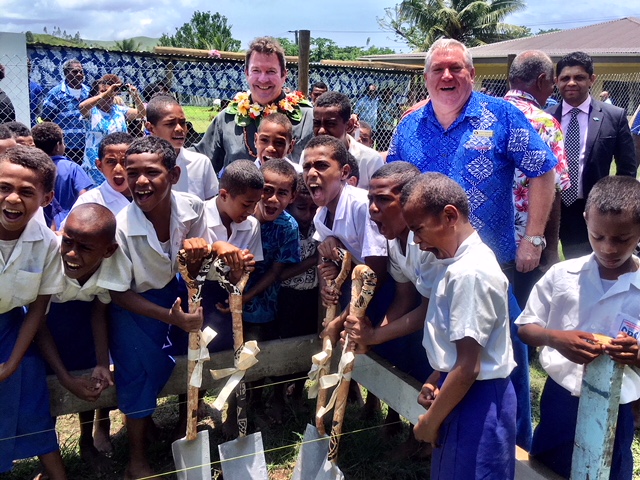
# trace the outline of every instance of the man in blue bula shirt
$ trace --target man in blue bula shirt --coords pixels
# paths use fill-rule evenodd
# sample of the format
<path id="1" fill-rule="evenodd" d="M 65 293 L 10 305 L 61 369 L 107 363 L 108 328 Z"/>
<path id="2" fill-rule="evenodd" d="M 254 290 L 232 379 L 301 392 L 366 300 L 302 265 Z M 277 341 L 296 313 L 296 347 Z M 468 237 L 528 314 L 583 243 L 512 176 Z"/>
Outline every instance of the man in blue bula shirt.
<path id="1" fill-rule="evenodd" d="M 462 43 L 451 39 L 440 39 L 433 44 L 426 55 L 424 74 L 430 100 L 425 106 L 406 116 L 397 127 L 389 150 L 388 161 L 404 160 L 414 164 L 423 172 L 440 172 L 457 181 L 467 193 L 470 203 L 470 221 L 484 242 L 493 250 L 507 277 L 512 280 L 514 266 L 518 271 L 527 272 L 537 267 L 545 242 L 543 235 L 554 196 L 554 168 L 558 160 L 518 109 L 503 100 L 473 91 L 475 71 L 470 53 Z M 511 375 L 518 398 L 518 445 L 528 449 L 531 432 L 528 369 L 526 349 L 512 328 L 514 353 L 519 366 Z M 529 215 L 524 240 L 516 250 L 514 230 L 512 181 L 516 165 L 530 180 L 530 196 Z M 514 321 L 519 311 L 514 298 L 510 298 L 510 316 Z"/>

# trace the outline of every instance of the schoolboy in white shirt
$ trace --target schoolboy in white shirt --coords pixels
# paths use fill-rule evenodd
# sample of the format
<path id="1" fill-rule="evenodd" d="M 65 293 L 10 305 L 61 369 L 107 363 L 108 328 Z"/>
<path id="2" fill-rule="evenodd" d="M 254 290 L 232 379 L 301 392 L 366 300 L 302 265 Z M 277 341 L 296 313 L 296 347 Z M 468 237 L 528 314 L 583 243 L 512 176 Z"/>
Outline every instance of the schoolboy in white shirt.
<path id="1" fill-rule="evenodd" d="M 640 398 L 640 376 L 634 367 L 639 367 L 637 335 L 640 330 L 640 260 L 632 254 L 640 238 L 640 183 L 632 177 L 608 176 L 596 183 L 586 200 L 585 215 L 589 241 L 594 254 L 558 263 L 553 266 L 535 286 L 524 310 L 516 322 L 522 340 L 529 345 L 540 347 L 540 363 L 548 374 L 540 405 L 540 421 L 534 432 L 531 454 L 561 476 L 569 477 L 577 419 L 577 411 L 584 366 L 601 354 L 609 354 L 614 361 L 625 364 L 611 467 L 610 478 L 630 480 L 633 476 L 633 456 L 631 450 L 634 433 L 632 402 Z M 613 337 L 609 344 L 595 340 L 593 334 L 601 334 Z"/>
<path id="2" fill-rule="evenodd" d="M 146 128 L 152 135 L 165 139 L 175 148 L 177 156 L 176 164 L 181 170 L 180 176 L 173 188 L 174 191 L 190 193 L 198 197 L 202 200 L 212 199 L 218 192 L 219 187 L 217 178 L 210 160 L 205 155 L 183 148 L 188 134 L 188 128 L 183 108 L 173 96 L 167 95 L 159 95 L 152 98 L 147 105 L 146 110 L 147 119 Z"/>
<path id="3" fill-rule="evenodd" d="M 293 125 L 287 116 L 281 113 L 276 112 L 264 117 L 261 121 L 255 136 L 255 143 L 257 151 L 257 157 L 254 164 L 259 168 L 266 162 L 272 159 L 279 158 L 283 158 L 292 165 L 297 173 L 302 173 L 302 169 L 301 165 L 290 160 L 287 156 L 291 154 L 295 145 L 295 140 L 293 140 Z"/>

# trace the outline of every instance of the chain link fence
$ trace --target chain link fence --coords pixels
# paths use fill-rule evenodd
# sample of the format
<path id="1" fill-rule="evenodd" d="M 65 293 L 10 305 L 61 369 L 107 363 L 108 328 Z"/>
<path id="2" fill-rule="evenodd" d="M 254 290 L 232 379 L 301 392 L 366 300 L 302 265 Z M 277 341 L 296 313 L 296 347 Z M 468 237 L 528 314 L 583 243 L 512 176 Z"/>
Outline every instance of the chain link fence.
<path id="1" fill-rule="evenodd" d="M 15 119 L 32 126 L 36 123 L 45 97 L 50 90 L 63 80 L 62 64 L 73 57 L 82 63 L 85 73 L 85 84 L 89 86 L 105 74 L 116 74 L 125 82 L 137 86 L 146 102 L 159 87 L 166 87 L 178 97 L 192 126 L 189 143 L 196 142 L 219 111 L 240 91 L 247 90 L 243 61 L 191 56 L 172 56 L 142 52 L 135 53 L 43 45 L 28 45 L 26 56 L 0 54 L 0 63 L 4 66 L 5 78 L 0 81 L 0 123 Z M 318 64 L 310 64 L 309 83 L 323 82 L 332 90 L 346 94 L 352 101 L 354 113 L 373 127 L 376 148 L 381 151 L 386 150 L 395 127 L 406 109 L 427 97 L 422 71 L 418 70 Z M 640 72 L 627 74 L 600 74 L 593 88 L 595 98 L 605 89 L 613 104 L 626 109 L 631 117 L 640 103 Z M 501 98 L 508 88 L 506 74 L 477 76 L 475 89 Z M 286 88 L 293 90 L 297 88 L 297 65 L 290 64 Z M 123 101 L 132 105 L 131 99 L 124 93 Z M 375 95 L 369 95 L 371 85 L 375 85 Z M 142 127 L 133 133 L 142 134 Z"/>

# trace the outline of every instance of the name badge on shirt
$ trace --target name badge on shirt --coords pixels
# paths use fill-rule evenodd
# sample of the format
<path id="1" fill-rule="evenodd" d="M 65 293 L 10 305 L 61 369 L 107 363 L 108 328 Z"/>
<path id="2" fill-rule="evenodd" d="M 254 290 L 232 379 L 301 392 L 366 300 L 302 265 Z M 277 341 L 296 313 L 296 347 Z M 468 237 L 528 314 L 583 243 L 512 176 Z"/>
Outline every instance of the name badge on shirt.
<path id="1" fill-rule="evenodd" d="M 490 130 L 474 130 L 473 133 L 474 136 L 488 138 L 492 138 L 494 135 L 494 131 Z"/>
<path id="2" fill-rule="evenodd" d="M 616 323 L 620 322 L 619 325 L 618 331 L 626 334 L 638 340 L 640 337 L 640 319 L 634 318 L 624 313 L 618 313 L 616 319 Z"/>

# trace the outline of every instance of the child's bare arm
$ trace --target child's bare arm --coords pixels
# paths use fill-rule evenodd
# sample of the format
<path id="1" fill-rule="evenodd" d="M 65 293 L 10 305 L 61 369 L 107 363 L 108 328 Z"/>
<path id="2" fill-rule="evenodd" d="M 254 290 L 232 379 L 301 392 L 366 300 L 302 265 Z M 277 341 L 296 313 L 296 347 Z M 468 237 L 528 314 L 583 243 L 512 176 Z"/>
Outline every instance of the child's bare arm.
<path id="1" fill-rule="evenodd" d="M 269 286 L 278 281 L 285 264 L 278 262 L 274 262 L 270 270 L 249 290 L 243 296 L 243 303 L 246 303 L 257 296 L 263 293 Z"/>
<path id="2" fill-rule="evenodd" d="M 181 299 L 177 298 L 172 307 L 169 309 L 162 307 L 146 299 L 142 296 L 131 290 L 124 292 L 110 291 L 112 300 L 115 304 L 132 312 L 141 315 L 153 318 L 168 324 L 174 325 L 188 332 L 201 329 L 203 322 L 203 317 L 202 308 L 198 308 L 194 313 L 185 313 L 181 307 Z"/>
<path id="3" fill-rule="evenodd" d="M 0 364 L 0 383 L 15 373 L 24 355 L 31 344 L 39 328 L 43 322 L 50 297 L 50 295 L 39 295 L 34 302 L 31 303 L 20 328 L 16 342 L 10 355 L 6 362 Z"/>
<path id="4" fill-rule="evenodd" d="M 307 270 L 316 266 L 318 261 L 318 257 L 316 253 L 316 255 L 312 255 L 297 263 L 289 265 L 283 268 L 280 276 L 280 280 L 282 281 L 301 274 L 307 271 Z"/>
<path id="5" fill-rule="evenodd" d="M 35 337 L 36 342 L 44 359 L 49 365 L 60 382 L 61 385 L 77 397 L 87 401 L 95 401 L 99 398 L 102 388 L 101 382 L 97 382 L 85 377 L 75 377 L 67 370 L 62 361 L 57 347 L 46 322 L 43 322 Z"/>
<path id="6" fill-rule="evenodd" d="M 331 260 L 338 261 L 340 260 L 336 250 L 338 248 L 344 249 L 345 248 L 341 241 L 335 237 L 329 236 L 323 241 L 318 245 L 318 251 L 320 256 Z"/>
<path id="7" fill-rule="evenodd" d="M 594 336 L 590 333 L 582 331 L 569 331 L 546 329 L 539 325 L 533 324 L 519 326 L 518 334 L 523 342 L 535 347 L 542 346 L 548 346 L 557 350 L 570 361 L 579 364 L 587 364 L 603 353 L 603 346 L 594 341 Z"/>
<path id="8" fill-rule="evenodd" d="M 95 378 L 100 380 L 105 388 L 109 387 L 114 385 L 113 378 L 109 366 L 110 366 L 108 344 L 108 305 L 102 303 L 98 298 L 94 298 L 93 303 L 91 322 L 96 355 L 97 364 L 92 375 Z"/>
<path id="9" fill-rule="evenodd" d="M 388 274 L 387 269 L 388 256 L 371 256 L 369 257 L 365 257 L 364 260 L 365 264 L 373 270 L 376 275 L 377 280 L 376 287 L 376 293 L 380 289 L 385 282 Z"/>
<path id="10" fill-rule="evenodd" d="M 483 347 L 472 338 L 466 337 L 456 342 L 457 359 L 430 407 L 425 414 L 420 416 L 418 422 L 413 429 L 417 439 L 429 443 L 435 447 L 438 443 L 439 430 L 444 420 L 465 396 L 475 381 L 480 371 L 480 357 Z"/>
<path id="11" fill-rule="evenodd" d="M 622 364 L 640 366 L 639 350 L 637 340 L 623 332 L 620 332 L 617 337 L 611 340 L 609 344 L 604 344 L 604 351 L 615 361 Z"/>

